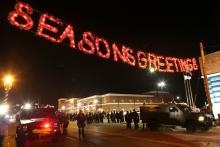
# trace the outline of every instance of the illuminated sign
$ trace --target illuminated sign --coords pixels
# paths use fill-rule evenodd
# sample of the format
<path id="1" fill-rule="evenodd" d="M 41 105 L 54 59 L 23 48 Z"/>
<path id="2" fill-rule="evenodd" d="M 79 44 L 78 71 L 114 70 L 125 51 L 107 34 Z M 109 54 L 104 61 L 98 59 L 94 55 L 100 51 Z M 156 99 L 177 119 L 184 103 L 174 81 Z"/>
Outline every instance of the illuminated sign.
<path id="1" fill-rule="evenodd" d="M 191 71 L 198 70 L 197 62 L 195 58 L 186 58 L 182 59 L 173 57 L 169 57 L 161 56 L 139 50 L 140 51 L 134 51 L 133 49 L 123 45 L 121 47 L 115 43 L 109 43 L 106 39 L 96 36 L 90 32 L 83 32 L 81 40 L 77 42 L 75 40 L 75 34 L 73 25 L 67 24 L 67 25 L 59 19 L 53 16 L 46 13 L 41 14 L 40 19 L 39 17 L 39 22 L 34 22 L 31 17 L 33 13 L 33 8 L 29 4 L 21 2 L 17 2 L 15 6 L 15 10 L 9 13 L 8 18 L 10 24 L 15 26 L 23 30 L 33 31 L 34 25 L 37 25 L 36 35 L 47 39 L 55 43 L 62 43 L 65 39 L 69 39 L 69 47 L 72 48 L 77 49 L 81 51 L 86 54 L 91 54 L 99 56 L 101 58 L 108 59 L 112 59 L 116 62 L 120 61 L 132 66 L 138 67 L 144 69 L 153 68 L 160 72 L 187 72 Z M 63 28 L 63 31 L 59 30 L 58 27 Z"/>

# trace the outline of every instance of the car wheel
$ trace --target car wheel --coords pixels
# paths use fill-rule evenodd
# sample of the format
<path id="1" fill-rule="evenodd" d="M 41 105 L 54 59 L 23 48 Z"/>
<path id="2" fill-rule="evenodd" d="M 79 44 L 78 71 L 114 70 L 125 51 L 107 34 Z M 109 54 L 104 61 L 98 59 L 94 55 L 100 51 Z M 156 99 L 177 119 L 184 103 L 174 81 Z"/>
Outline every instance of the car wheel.
<path id="1" fill-rule="evenodd" d="M 186 128 L 186 129 L 188 133 L 192 133 L 196 131 L 196 127 L 194 123 L 191 122 L 187 123 Z"/>
<path id="2" fill-rule="evenodd" d="M 148 127 L 149 127 L 151 131 L 157 131 L 158 130 L 160 126 L 156 121 L 153 121 L 148 123 Z"/>

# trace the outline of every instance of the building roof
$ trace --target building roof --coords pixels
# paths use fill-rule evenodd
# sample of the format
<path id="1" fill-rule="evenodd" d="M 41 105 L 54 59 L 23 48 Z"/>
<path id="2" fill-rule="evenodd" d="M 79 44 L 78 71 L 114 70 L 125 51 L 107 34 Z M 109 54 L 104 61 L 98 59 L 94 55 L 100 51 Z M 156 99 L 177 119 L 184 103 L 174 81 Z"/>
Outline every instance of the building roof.
<path id="1" fill-rule="evenodd" d="M 151 91 L 147 92 L 142 93 L 144 94 L 169 94 L 169 92 L 165 91 Z"/>
<path id="2" fill-rule="evenodd" d="M 137 94 L 127 94 L 113 93 L 109 93 L 102 95 L 102 97 L 109 96 L 127 96 L 140 97 L 153 97 L 153 95 L 149 95 Z"/>

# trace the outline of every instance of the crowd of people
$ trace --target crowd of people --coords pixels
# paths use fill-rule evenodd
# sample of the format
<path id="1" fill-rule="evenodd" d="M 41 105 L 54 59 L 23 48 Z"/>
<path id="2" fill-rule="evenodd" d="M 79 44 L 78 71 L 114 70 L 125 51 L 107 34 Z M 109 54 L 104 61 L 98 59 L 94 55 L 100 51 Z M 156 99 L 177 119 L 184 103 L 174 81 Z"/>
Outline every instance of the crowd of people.
<path id="1" fill-rule="evenodd" d="M 98 123 L 103 123 L 105 119 L 107 122 L 108 123 L 125 123 L 123 122 L 130 123 L 133 121 L 133 122 L 138 123 L 139 121 L 139 115 L 137 111 L 133 110 L 134 111 L 126 111 L 128 112 L 120 111 L 103 112 L 91 112 L 85 113 L 86 121 L 87 124 Z M 78 113 L 76 113 L 68 115 L 70 116 L 67 117 L 72 121 L 76 120 L 77 114 Z"/>
<path id="2" fill-rule="evenodd" d="M 85 137 L 84 130 L 84 128 L 86 124 L 99 123 L 104 123 L 106 120 L 106 123 L 126 123 L 126 127 L 129 129 L 131 129 L 131 124 L 134 123 L 134 128 L 137 129 L 139 128 L 139 122 L 140 118 L 138 112 L 134 110 L 125 112 L 124 111 L 100 112 L 92 112 L 84 113 L 81 109 L 78 114 L 76 113 L 67 115 L 65 114 L 61 115 L 61 117 L 59 117 L 60 122 L 63 129 L 63 133 L 64 135 L 68 135 L 67 130 L 68 124 L 69 126 L 69 121 L 77 121 L 77 125 L 79 129 L 79 135 Z"/>

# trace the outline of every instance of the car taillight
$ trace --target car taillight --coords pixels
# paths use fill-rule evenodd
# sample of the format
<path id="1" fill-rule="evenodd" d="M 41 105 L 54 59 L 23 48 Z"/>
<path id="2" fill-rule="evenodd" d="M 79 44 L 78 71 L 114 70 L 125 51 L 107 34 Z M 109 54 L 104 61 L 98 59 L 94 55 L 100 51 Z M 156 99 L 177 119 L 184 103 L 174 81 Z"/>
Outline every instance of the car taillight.
<path id="1" fill-rule="evenodd" d="M 45 123 L 44 126 L 44 128 L 50 128 L 50 124 L 49 123 Z"/>
<path id="2" fill-rule="evenodd" d="M 52 127 L 52 123 L 49 121 L 44 121 L 40 123 L 39 127 L 42 128 L 46 128 L 44 129 L 48 128 L 51 128 Z"/>
<path id="3" fill-rule="evenodd" d="M 23 131 L 27 131 L 28 130 L 27 126 L 24 126 L 22 127 Z"/>

